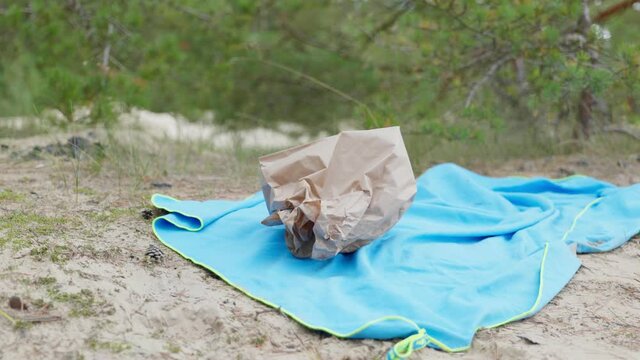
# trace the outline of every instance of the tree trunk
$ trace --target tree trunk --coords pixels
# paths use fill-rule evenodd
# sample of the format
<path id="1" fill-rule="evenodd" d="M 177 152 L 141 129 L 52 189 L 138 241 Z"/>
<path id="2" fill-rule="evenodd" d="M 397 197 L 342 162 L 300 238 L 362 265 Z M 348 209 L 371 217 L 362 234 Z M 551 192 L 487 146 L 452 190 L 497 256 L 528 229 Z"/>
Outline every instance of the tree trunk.
<path id="1" fill-rule="evenodd" d="M 582 90 L 579 97 L 577 107 L 577 120 L 573 135 L 574 139 L 579 139 L 588 140 L 591 134 L 593 122 L 593 112 L 594 98 L 590 88 L 587 84 Z M 577 32 L 586 40 L 581 45 L 581 49 L 580 50 L 588 52 L 591 57 L 591 61 L 594 65 L 597 61 L 594 53 L 588 50 L 588 45 L 589 33 L 592 23 L 589 10 L 589 0 L 582 0 L 582 12 L 577 23 Z"/>
<path id="2" fill-rule="evenodd" d="M 583 139 L 588 140 L 591 134 L 593 125 L 593 106 L 595 102 L 592 92 L 589 88 L 584 88 L 581 92 L 578 104 L 577 115 L 577 124 L 578 126 L 574 128 L 574 138 L 578 139 Z"/>

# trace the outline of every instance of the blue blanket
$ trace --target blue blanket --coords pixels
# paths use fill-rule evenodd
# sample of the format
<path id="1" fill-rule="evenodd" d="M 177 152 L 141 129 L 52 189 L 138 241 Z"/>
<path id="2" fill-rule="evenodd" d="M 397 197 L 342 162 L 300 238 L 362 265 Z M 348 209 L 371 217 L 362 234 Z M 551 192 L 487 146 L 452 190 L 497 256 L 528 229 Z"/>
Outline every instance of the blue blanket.
<path id="1" fill-rule="evenodd" d="M 467 350 L 477 329 L 499 326 L 535 314 L 565 286 L 581 265 L 575 253 L 606 251 L 618 247 L 640 231 L 640 185 L 620 187 L 588 177 L 576 176 L 558 180 L 542 178 L 488 178 L 451 164 L 444 164 L 431 168 L 418 179 L 417 194 L 411 207 L 394 227 L 382 237 L 352 254 L 339 255 L 329 261 L 303 260 L 292 257 L 285 245 L 283 227 L 266 227 L 259 223 L 268 213 L 261 193 L 242 201 L 182 201 L 156 194 L 151 198 L 154 205 L 170 212 L 153 222 L 154 233 L 162 242 L 186 258 L 214 272 L 225 281 L 254 299 L 279 309 L 307 327 L 345 338 L 404 339 L 389 351 L 389 358 L 405 357 L 417 348 L 429 346 L 452 352 Z"/>

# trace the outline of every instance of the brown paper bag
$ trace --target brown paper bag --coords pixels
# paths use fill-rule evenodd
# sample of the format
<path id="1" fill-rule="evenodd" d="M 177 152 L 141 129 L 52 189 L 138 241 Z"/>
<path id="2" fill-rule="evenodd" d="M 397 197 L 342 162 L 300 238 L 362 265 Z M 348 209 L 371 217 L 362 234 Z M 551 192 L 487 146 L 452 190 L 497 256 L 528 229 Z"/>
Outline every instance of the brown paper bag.
<path id="1" fill-rule="evenodd" d="M 352 252 L 369 243 L 387 231 L 395 224 L 410 205 L 416 190 L 415 180 L 399 127 L 391 127 L 364 131 L 346 131 L 336 135 L 261 157 L 259 160 L 263 177 L 263 192 L 270 215 L 262 223 L 266 225 L 284 224 L 286 229 L 285 241 L 287 246 L 294 256 L 302 258 L 328 259 L 341 252 Z"/>

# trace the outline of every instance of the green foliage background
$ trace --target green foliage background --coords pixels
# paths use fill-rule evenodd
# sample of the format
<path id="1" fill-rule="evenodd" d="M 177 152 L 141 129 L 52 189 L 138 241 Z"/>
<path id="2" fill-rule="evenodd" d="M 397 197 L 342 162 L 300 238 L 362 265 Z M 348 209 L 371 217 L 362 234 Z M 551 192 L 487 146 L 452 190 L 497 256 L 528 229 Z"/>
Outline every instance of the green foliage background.
<path id="1" fill-rule="evenodd" d="M 341 121 L 351 118 L 368 127 L 402 124 L 406 132 L 427 133 L 450 139 L 482 138 L 499 130 L 524 128 L 555 129 L 574 126 L 583 91 L 594 95 L 592 116 L 598 124 L 638 122 L 640 95 L 640 40 L 640 12 L 629 8 L 598 25 L 594 19 L 600 11 L 621 1 L 587 2 L 593 24 L 581 27 L 580 20 L 585 8 L 583 1 L 483 0 L 472 1 L 366 0 L 208 0 L 111 0 L 19 0 L 0 3 L 0 116 L 34 114 L 54 107 L 71 120 L 77 107 L 90 107 L 91 113 L 85 121 L 108 123 L 124 108 L 135 106 L 159 112 L 176 112 L 197 120 L 203 111 L 214 110 L 217 121 L 232 127 L 270 126 L 280 121 L 298 122 L 312 129 L 335 130 Z"/>

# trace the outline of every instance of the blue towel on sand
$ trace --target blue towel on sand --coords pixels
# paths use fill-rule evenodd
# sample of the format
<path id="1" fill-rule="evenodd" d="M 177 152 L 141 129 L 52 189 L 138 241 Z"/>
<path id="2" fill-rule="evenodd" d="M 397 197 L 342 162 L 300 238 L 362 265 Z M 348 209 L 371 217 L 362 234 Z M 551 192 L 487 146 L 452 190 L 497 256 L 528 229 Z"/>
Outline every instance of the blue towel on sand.
<path id="1" fill-rule="evenodd" d="M 581 265 L 574 252 L 600 252 L 618 247 L 640 231 L 640 185 L 620 187 L 588 177 L 576 176 L 558 180 L 542 178 L 492 178 L 479 175 L 452 164 L 444 164 L 432 168 L 418 179 L 416 196 L 412 205 L 398 223 L 383 236 L 352 254 L 341 254 L 330 260 L 322 261 L 295 258 L 286 250 L 283 226 L 269 227 L 259 224 L 268 214 L 261 192 L 241 201 L 212 200 L 203 202 L 178 200 L 162 195 L 153 195 L 153 205 L 171 212 L 153 221 L 154 232 L 162 242 L 186 258 L 214 272 L 227 282 L 252 298 L 279 309 L 307 327 L 345 338 L 406 338 L 390 350 L 389 357 L 395 358 L 427 345 L 447 351 L 462 351 L 468 349 L 477 330 L 501 325 L 535 314 L 565 286 Z"/>

